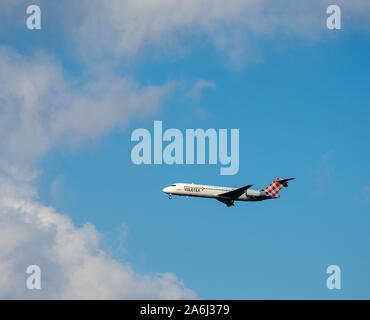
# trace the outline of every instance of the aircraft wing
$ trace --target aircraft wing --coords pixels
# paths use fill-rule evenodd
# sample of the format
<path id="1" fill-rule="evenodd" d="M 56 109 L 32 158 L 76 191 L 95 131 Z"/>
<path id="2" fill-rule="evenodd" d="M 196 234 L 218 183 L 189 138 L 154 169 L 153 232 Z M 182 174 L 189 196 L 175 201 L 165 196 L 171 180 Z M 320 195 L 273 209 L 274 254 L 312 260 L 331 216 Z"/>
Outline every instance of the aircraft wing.
<path id="1" fill-rule="evenodd" d="M 225 199 L 227 199 L 234 200 L 238 198 L 243 194 L 244 194 L 246 190 L 250 188 L 253 185 L 249 185 L 242 187 L 225 193 L 219 194 L 220 198 Z M 221 200 L 220 200 L 220 201 L 224 202 Z"/>

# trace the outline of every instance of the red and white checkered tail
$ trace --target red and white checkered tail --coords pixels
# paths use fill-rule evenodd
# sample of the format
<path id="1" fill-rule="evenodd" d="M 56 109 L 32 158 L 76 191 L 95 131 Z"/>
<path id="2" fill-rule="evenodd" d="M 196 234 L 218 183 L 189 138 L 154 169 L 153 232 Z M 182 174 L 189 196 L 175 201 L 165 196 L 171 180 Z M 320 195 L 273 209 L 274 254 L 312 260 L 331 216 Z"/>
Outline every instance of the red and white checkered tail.
<path id="1" fill-rule="evenodd" d="M 273 181 L 269 186 L 264 189 L 265 192 L 273 198 L 278 198 L 281 196 L 277 194 L 283 187 L 287 187 L 288 185 L 288 181 L 292 180 L 295 178 L 283 179 L 277 178 L 273 180 Z"/>

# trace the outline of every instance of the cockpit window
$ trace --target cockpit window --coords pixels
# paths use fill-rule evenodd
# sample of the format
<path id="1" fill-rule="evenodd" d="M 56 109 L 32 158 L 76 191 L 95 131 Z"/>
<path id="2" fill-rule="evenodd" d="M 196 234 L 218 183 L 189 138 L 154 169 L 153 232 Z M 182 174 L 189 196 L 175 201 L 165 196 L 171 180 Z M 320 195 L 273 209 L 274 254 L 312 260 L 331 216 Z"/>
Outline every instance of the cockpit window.
<path id="1" fill-rule="evenodd" d="M 172 186 L 176 186 L 176 184 L 172 184 L 174 185 L 170 185 Z"/>

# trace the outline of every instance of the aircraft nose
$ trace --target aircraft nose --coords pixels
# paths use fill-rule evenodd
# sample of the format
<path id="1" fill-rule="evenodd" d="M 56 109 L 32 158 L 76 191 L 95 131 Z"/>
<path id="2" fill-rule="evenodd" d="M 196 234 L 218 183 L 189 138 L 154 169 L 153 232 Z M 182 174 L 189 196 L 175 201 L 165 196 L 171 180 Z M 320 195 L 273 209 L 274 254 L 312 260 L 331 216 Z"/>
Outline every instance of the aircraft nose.
<path id="1" fill-rule="evenodd" d="M 169 193 L 168 192 L 169 187 L 165 187 L 165 189 L 164 187 L 162 191 L 165 193 Z"/>

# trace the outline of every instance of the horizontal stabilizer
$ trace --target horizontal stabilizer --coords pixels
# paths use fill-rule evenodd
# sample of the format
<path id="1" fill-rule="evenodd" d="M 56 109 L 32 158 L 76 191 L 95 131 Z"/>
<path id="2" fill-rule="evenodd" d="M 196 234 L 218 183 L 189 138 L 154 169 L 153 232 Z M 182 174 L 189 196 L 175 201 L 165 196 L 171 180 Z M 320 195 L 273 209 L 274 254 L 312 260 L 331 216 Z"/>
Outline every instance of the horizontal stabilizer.
<path id="1" fill-rule="evenodd" d="M 296 178 L 290 178 L 286 179 L 281 179 L 276 181 L 281 184 L 285 187 L 289 186 L 288 185 L 288 184 L 287 182 L 291 180 L 293 180 Z"/>

